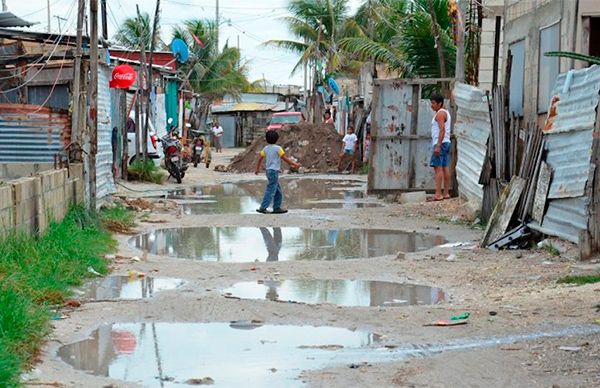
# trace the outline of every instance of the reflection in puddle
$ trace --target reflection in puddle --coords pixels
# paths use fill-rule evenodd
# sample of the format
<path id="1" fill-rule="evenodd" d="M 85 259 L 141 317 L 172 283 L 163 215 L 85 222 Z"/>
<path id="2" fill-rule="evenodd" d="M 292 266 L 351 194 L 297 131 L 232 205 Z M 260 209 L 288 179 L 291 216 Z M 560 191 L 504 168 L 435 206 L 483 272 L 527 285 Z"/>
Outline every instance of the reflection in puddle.
<path id="1" fill-rule="evenodd" d="M 369 229 L 325 230 L 305 229 L 293 227 L 276 228 L 234 227 L 192 227 L 188 228 L 160 229 L 132 238 L 129 242 L 137 248 L 157 255 L 195 259 L 207 261 L 231 262 L 277 261 L 300 260 L 330 260 L 375 257 L 404 252 L 413 252 L 428 249 L 446 242 L 443 237 L 402 231 Z"/>
<path id="2" fill-rule="evenodd" d="M 108 276 L 108 277 L 96 279 L 86 283 L 82 288 L 74 291 L 78 298 L 85 299 L 95 299 L 99 300 L 110 299 L 140 299 L 153 297 L 155 293 L 162 291 L 171 290 L 181 287 L 185 283 L 182 279 L 167 278 L 141 277 L 143 278 L 124 276 Z"/>
<path id="3" fill-rule="evenodd" d="M 292 209 L 316 209 L 335 208 L 352 209 L 382 206 L 364 199 L 366 187 L 364 183 L 355 181 L 318 180 L 314 179 L 280 179 L 284 194 L 284 207 Z M 178 190 L 170 192 L 168 198 L 182 201 L 183 212 L 188 215 L 197 214 L 231 213 L 242 214 L 254 213 L 260 204 L 264 191 L 265 181 L 251 181 L 205 186 L 187 190 Z"/>
<path id="4" fill-rule="evenodd" d="M 330 349 L 366 347 L 374 343 L 375 338 L 372 334 L 331 327 L 265 325 L 249 330 L 239 330 L 225 323 L 133 323 L 101 326 L 86 340 L 61 347 L 58 353 L 63 360 L 78 369 L 102 376 L 139 383 L 145 386 L 178 387 L 187 380 L 211 377 L 217 386 L 260 387 L 264 386 L 283 387 L 300 384 L 296 377 L 304 370 L 324 367 L 336 351 Z"/>
<path id="5" fill-rule="evenodd" d="M 311 304 L 329 303 L 341 306 L 399 306 L 433 304 L 448 302 L 448 297 L 441 289 L 418 285 L 378 281 L 348 280 L 321 280 L 307 279 L 305 280 L 267 280 L 256 282 L 241 282 L 228 289 L 224 290 L 224 294 L 247 299 L 264 299 L 276 301 L 288 301 Z"/>

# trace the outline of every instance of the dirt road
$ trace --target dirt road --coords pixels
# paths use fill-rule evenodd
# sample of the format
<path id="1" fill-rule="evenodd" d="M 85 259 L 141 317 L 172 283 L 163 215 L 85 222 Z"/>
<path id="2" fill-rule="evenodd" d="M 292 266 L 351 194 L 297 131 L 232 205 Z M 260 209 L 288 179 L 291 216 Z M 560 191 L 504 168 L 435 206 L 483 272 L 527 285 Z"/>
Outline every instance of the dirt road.
<path id="1" fill-rule="evenodd" d="M 223 202 L 228 194 L 206 195 L 201 191 L 171 199 L 160 199 L 164 187 L 127 183 L 118 192 L 129 197 L 148 197 L 157 207 L 140 218 L 137 234 L 145 237 L 119 236 L 119 252 L 112 265 L 113 273 L 131 277 L 130 281 L 155 278 L 154 288 L 146 299 L 102 299 L 85 301 L 81 307 L 63 310 L 63 319 L 53 321 L 54 329 L 34 370 L 24 376 L 26 385 L 78 387 L 181 386 L 213 382 L 217 386 L 295 386 L 304 384 L 315 387 L 447 387 L 600 387 L 600 326 L 593 323 L 600 315 L 593 306 L 600 302 L 600 285 L 570 286 L 555 283 L 563 275 L 599 269 L 597 264 L 582 265 L 575 260 L 575 249 L 555 257 L 543 250 L 492 252 L 472 246 L 483 232 L 459 218 L 465 207 L 458 201 L 401 205 L 367 197 L 333 200 L 317 206 L 291 206 L 287 215 L 262 215 L 249 212 L 248 197 L 242 195 L 232 214 L 215 207 L 203 214 L 201 205 Z M 247 181 L 264 177 L 219 173 L 203 168 L 192 169 L 181 186 L 194 186 Z M 365 176 L 293 176 L 317 181 L 343 192 L 364 191 Z M 358 280 L 393 282 L 415 285 L 403 294 L 379 295 L 374 284 L 360 288 Z M 291 280 L 309 282 L 315 279 L 345 280 L 342 291 L 328 283 L 320 289 L 299 291 L 282 285 Z M 468 324 L 452 327 L 422 326 L 469 311 Z M 181 283 L 160 290 L 158 279 L 181 279 Z M 216 155 L 213 165 L 224 164 L 234 151 Z M 257 231 L 273 233 L 276 250 Z M 285 291 L 309 303 L 295 303 L 284 298 Z M 261 293 L 262 287 L 278 294 L 279 302 Z M 183 205 L 200 203 L 200 210 L 184 211 Z M 177 228 L 200 228 L 188 236 Z M 321 303 L 332 300 L 356 306 Z M 407 252 L 398 254 L 397 246 L 407 247 Z M 388 300 L 376 304 L 376 295 Z M 354 296 L 366 294 L 367 301 Z M 168 189 L 185 188 L 170 184 Z M 318 259 L 323 252 L 332 255 Z M 233 287 L 232 295 L 223 293 Z"/>

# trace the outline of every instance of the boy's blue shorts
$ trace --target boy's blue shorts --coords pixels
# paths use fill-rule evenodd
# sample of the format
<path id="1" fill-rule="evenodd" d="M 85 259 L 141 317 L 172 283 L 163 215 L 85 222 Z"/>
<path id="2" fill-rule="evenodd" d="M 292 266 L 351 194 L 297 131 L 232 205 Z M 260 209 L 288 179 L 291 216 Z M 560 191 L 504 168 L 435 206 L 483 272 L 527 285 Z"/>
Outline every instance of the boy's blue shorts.
<path id="1" fill-rule="evenodd" d="M 354 154 L 354 150 L 352 149 L 345 149 L 344 151 L 344 155 L 348 155 L 346 156 L 352 155 Z"/>
<path id="2" fill-rule="evenodd" d="M 440 155 L 435 155 L 434 150 L 436 146 L 432 146 L 432 155 L 430 163 L 430 167 L 448 167 L 450 160 L 450 147 L 451 143 L 447 142 L 441 144 Z"/>

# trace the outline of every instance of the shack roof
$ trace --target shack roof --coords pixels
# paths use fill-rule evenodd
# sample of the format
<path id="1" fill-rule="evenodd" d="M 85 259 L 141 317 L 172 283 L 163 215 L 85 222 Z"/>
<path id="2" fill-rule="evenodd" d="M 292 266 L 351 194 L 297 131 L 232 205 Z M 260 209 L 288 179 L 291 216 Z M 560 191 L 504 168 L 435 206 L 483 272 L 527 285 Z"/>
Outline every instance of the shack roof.
<path id="1" fill-rule="evenodd" d="M 0 27 L 29 27 L 34 25 L 36 23 L 29 22 L 25 20 L 18 17 L 12 13 L 7 11 L 3 11 L 5 12 L 0 12 Z"/>

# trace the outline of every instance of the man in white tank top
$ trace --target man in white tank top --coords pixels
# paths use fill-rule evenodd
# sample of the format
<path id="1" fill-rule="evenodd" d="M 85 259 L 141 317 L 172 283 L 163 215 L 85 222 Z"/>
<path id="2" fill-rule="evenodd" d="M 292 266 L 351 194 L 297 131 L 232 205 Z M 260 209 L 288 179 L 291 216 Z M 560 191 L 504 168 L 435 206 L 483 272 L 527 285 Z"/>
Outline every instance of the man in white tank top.
<path id="1" fill-rule="evenodd" d="M 435 113 L 432 122 L 432 155 L 430 165 L 434 169 L 435 179 L 435 194 L 432 200 L 437 201 L 450 198 L 449 192 L 451 185 L 451 180 L 449 167 L 450 159 L 450 151 L 451 117 L 449 112 L 443 107 L 444 99 L 442 96 L 436 94 L 431 97 L 431 106 Z"/>

